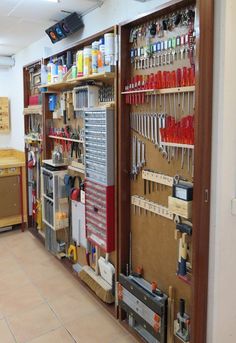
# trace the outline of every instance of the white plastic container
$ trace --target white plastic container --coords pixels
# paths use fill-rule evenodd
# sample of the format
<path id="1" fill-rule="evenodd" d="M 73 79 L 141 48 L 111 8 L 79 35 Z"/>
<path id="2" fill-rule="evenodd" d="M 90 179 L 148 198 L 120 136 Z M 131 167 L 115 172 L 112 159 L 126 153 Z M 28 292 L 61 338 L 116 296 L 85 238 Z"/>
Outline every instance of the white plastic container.
<path id="1" fill-rule="evenodd" d="M 104 35 L 105 49 L 105 55 L 114 55 L 115 51 L 115 50 L 114 33 L 108 33 Z"/>
<path id="2" fill-rule="evenodd" d="M 104 35 L 105 49 L 105 65 L 114 65 L 115 63 L 115 38 L 114 33 L 108 33 Z"/>

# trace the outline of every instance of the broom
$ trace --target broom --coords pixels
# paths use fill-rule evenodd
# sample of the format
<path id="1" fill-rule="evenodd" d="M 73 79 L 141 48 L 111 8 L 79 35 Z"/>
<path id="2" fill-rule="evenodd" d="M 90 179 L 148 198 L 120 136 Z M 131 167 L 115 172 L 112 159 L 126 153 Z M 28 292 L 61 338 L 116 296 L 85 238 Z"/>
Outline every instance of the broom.
<path id="1" fill-rule="evenodd" d="M 99 248 L 100 247 L 96 246 L 96 253 L 95 268 L 95 272 L 89 265 L 83 266 L 82 270 L 78 274 L 82 281 L 87 284 L 90 289 L 104 302 L 109 304 L 114 303 L 115 299 L 114 295 L 112 293 L 112 286 L 105 281 L 99 274 L 98 268 Z"/>

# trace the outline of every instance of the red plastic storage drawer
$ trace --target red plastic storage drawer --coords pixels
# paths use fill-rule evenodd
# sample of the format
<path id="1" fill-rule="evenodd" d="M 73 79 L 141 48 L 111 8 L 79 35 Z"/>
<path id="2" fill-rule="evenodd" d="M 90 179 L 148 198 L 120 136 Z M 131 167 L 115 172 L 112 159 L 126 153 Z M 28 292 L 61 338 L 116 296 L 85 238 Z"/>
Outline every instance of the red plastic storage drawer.
<path id="1" fill-rule="evenodd" d="M 86 231 L 87 239 L 93 244 L 100 247 L 104 252 L 111 252 L 115 249 L 114 239 L 115 235 L 114 224 L 114 186 L 106 186 L 86 179 L 85 184 L 85 190 L 86 194 L 85 199 L 86 223 Z"/>

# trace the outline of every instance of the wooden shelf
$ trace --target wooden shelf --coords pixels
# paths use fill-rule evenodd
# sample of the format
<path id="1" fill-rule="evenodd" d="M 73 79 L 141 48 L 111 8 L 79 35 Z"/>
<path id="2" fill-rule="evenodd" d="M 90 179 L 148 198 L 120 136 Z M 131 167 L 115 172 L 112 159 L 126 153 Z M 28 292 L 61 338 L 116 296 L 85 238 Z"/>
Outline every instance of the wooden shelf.
<path id="1" fill-rule="evenodd" d="M 99 107 L 110 107 L 115 106 L 115 101 L 110 101 L 112 102 L 99 102 Z"/>
<path id="2" fill-rule="evenodd" d="M 24 108 L 23 114 L 26 115 L 35 114 L 42 115 L 43 108 L 42 110 L 42 105 L 37 105 L 33 106 L 29 106 L 26 108 Z"/>
<path id="3" fill-rule="evenodd" d="M 38 138 L 33 138 L 25 136 L 24 139 L 26 141 L 38 142 L 42 142 L 42 139 Z"/>
<path id="4" fill-rule="evenodd" d="M 58 90 L 58 91 L 69 88 L 72 88 L 78 84 L 83 81 L 87 81 L 92 80 L 102 81 L 115 78 L 115 73 L 113 72 L 106 72 L 102 73 L 99 73 L 86 76 L 78 77 L 79 78 L 68 79 L 65 81 L 53 83 L 42 85 L 39 87 L 40 89 L 45 88 L 47 88 L 49 93 L 50 93 L 50 90 Z"/>
<path id="5" fill-rule="evenodd" d="M 72 171 L 79 172 L 77 173 L 85 174 L 85 170 L 71 166 L 68 166 L 68 169 Z"/>
<path id="6" fill-rule="evenodd" d="M 159 89 L 148 89 L 129 91 L 125 91 L 120 94 L 126 95 L 129 94 L 137 94 L 144 93 L 148 95 L 154 95 L 167 94 L 186 93 L 191 92 L 195 92 L 195 86 L 190 86 L 188 87 L 183 87 Z"/>
<path id="7" fill-rule="evenodd" d="M 56 139 L 66 141 L 72 142 L 79 143 L 83 144 L 84 142 L 83 140 L 79 140 L 63 137 L 51 135 L 47 136 L 52 139 Z"/>
<path id="8" fill-rule="evenodd" d="M 42 85 L 39 87 L 40 89 L 44 88 L 55 90 L 59 90 L 57 91 L 68 88 L 68 83 L 65 81 L 61 81 L 63 82 L 58 82 Z M 50 93 L 48 90 L 47 93 Z"/>
<path id="9" fill-rule="evenodd" d="M 106 72 L 102 73 L 99 73 L 93 74 L 86 76 L 79 77 L 71 79 L 68 79 L 67 81 L 69 84 L 78 83 L 81 81 L 94 80 L 103 81 L 105 79 L 114 79 L 115 77 L 115 73 L 113 72 Z"/>
<path id="10" fill-rule="evenodd" d="M 194 145 L 184 144 L 175 143 L 165 142 L 160 142 L 160 145 L 163 146 L 172 147 L 181 148 L 194 149 Z"/>

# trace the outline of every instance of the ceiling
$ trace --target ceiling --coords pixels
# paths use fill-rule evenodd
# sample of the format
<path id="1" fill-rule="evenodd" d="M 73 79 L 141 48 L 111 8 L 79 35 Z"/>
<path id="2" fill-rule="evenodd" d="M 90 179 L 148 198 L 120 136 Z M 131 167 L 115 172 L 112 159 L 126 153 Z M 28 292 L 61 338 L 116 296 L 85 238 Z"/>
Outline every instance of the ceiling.
<path id="1" fill-rule="evenodd" d="M 45 29 L 46 29 L 69 14 L 69 13 L 60 12 L 63 11 L 85 13 L 91 9 L 97 4 L 103 2 L 98 0 L 59 0 L 59 3 L 54 3 L 47 0 L 0 0 L 0 55 L 10 56 L 37 40 L 41 38 L 45 35 Z"/>

